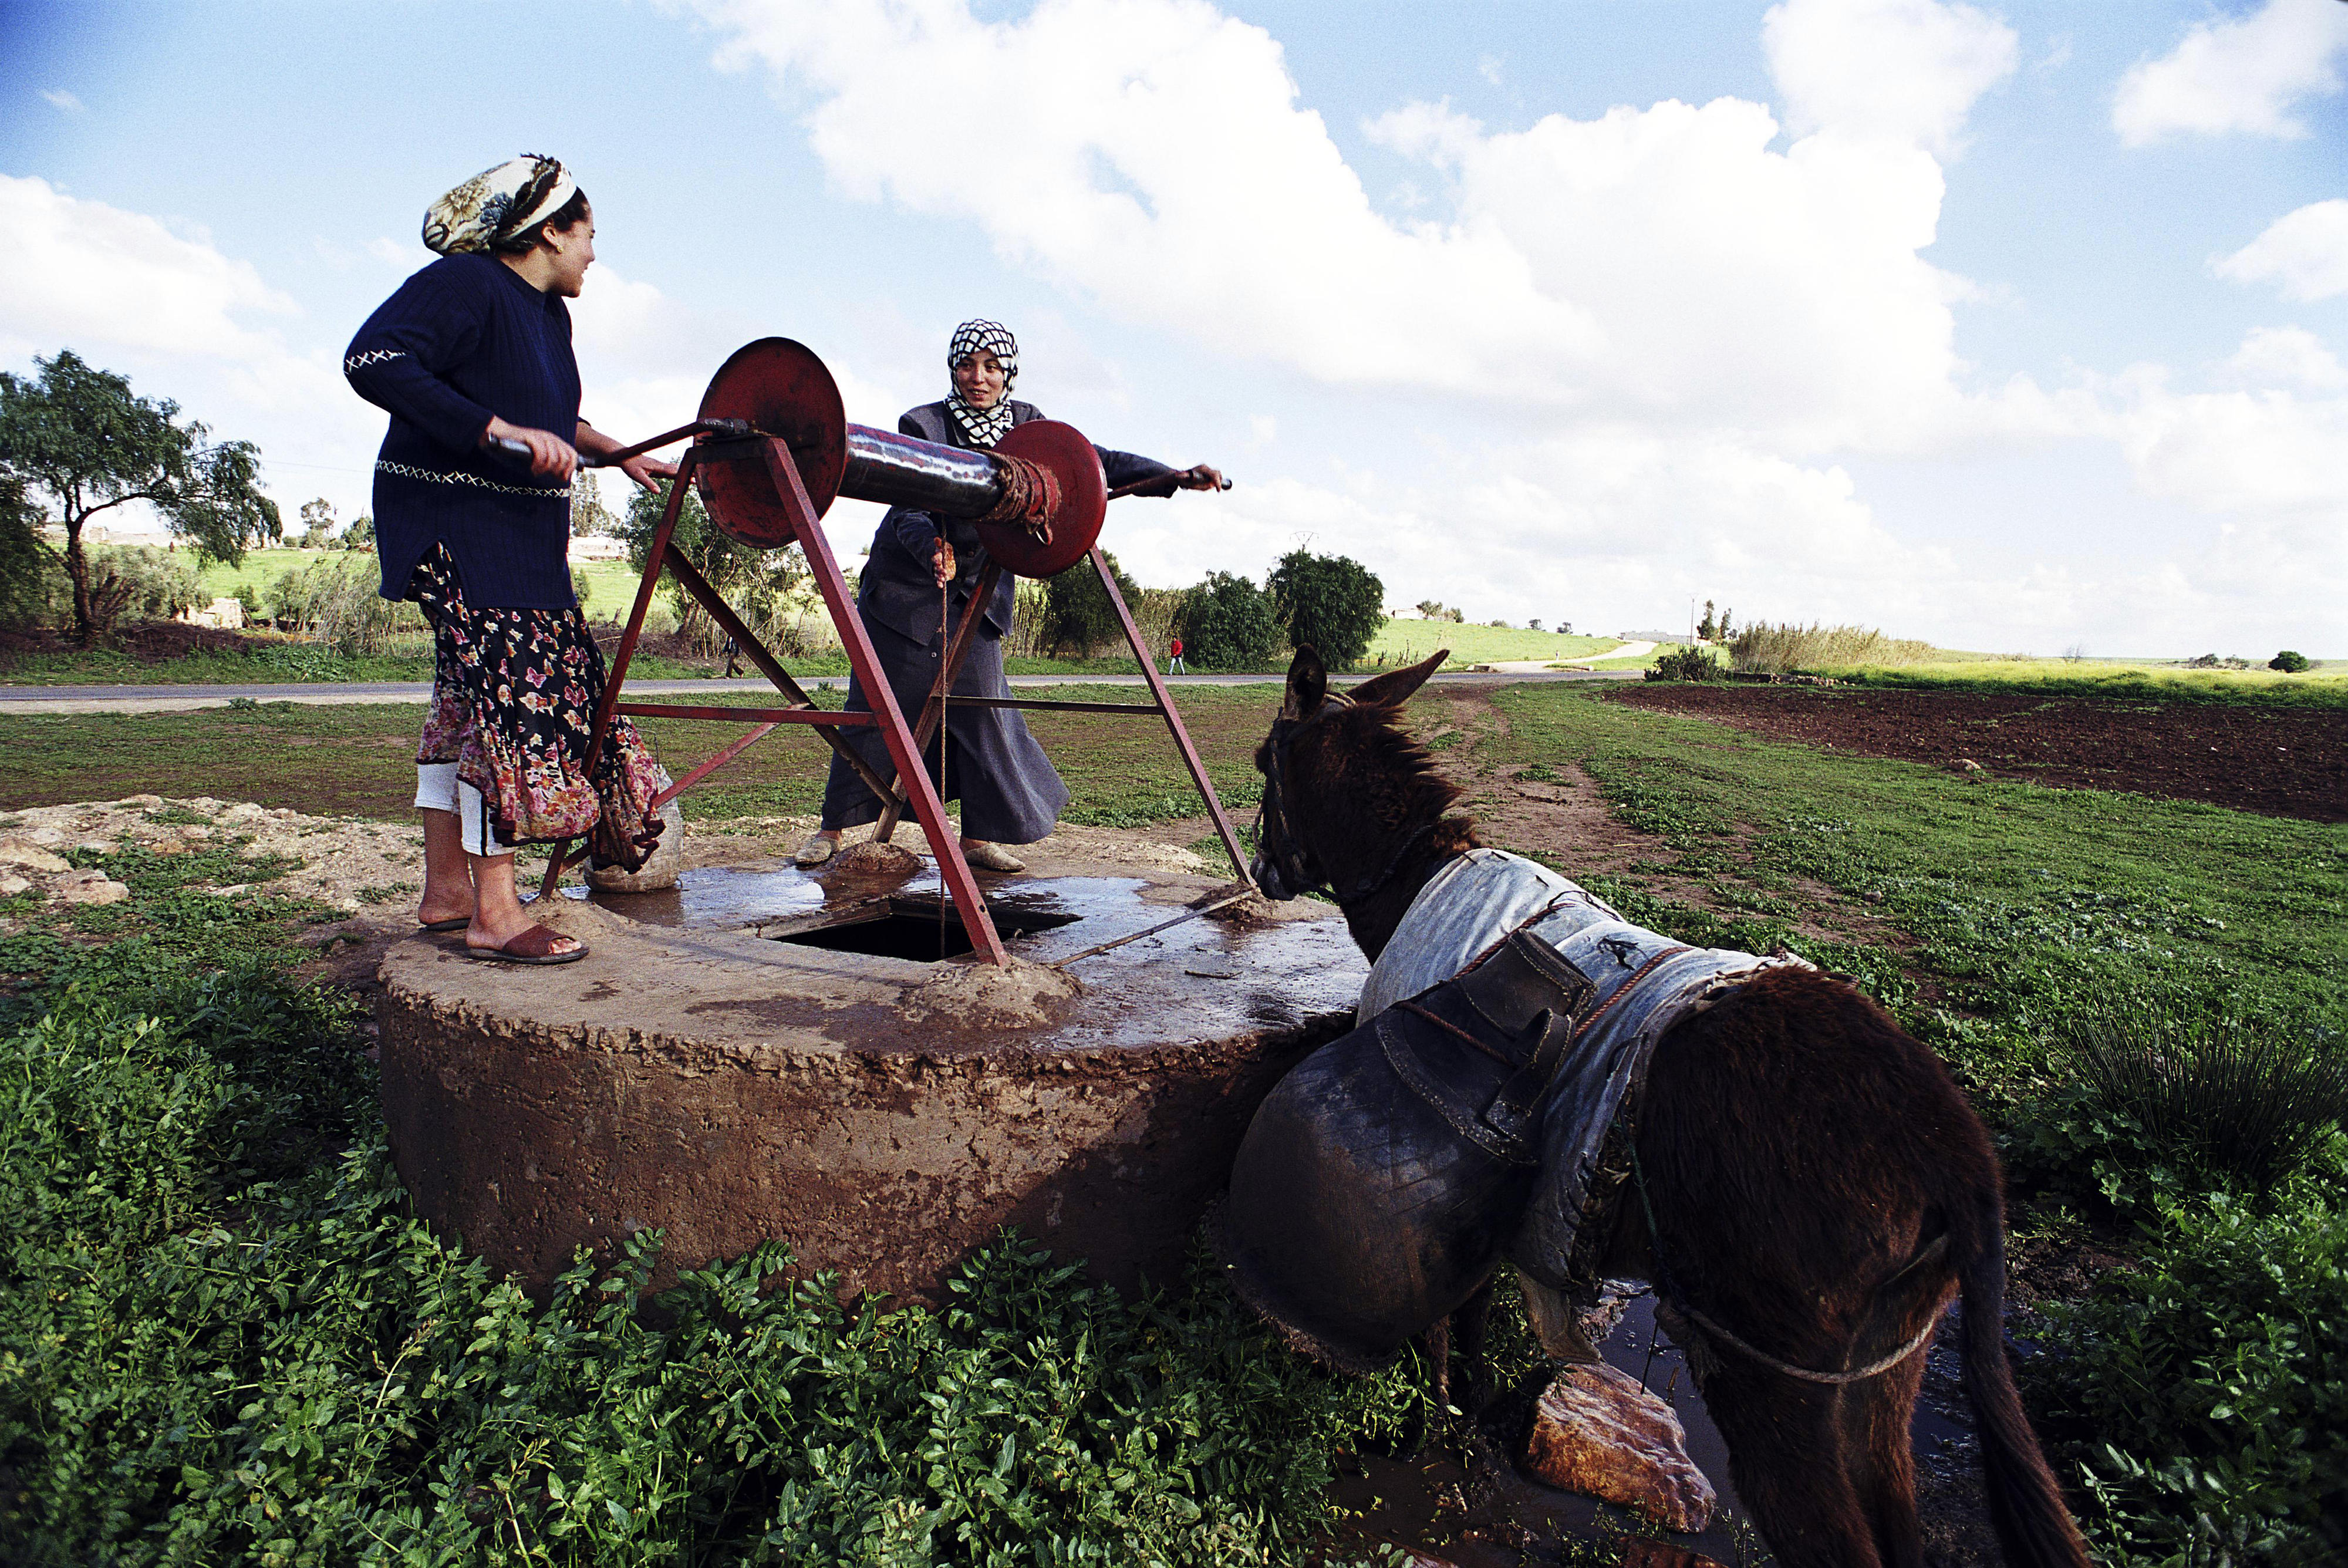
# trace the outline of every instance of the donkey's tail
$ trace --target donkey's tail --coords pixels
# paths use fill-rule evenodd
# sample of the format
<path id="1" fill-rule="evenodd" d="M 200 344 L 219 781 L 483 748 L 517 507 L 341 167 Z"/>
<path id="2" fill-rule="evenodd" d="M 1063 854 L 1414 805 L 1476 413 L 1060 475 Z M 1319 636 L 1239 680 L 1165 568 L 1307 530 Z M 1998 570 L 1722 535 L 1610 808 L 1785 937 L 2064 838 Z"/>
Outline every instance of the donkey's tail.
<path id="1" fill-rule="evenodd" d="M 2003 1344 L 2004 1260 L 2001 1216 L 1993 1203 L 1961 1271 L 1965 1382 L 1982 1448 L 1990 1513 L 2007 1562 L 2018 1568 L 2089 1568 L 2085 1547 L 2024 1415 Z"/>

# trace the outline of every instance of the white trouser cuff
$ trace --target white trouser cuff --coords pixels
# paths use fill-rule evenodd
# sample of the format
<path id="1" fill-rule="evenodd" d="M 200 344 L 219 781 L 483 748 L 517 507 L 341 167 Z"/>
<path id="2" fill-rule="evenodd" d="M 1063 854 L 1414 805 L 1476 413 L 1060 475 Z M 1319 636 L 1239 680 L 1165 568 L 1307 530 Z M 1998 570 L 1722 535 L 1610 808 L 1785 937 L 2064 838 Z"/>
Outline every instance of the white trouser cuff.
<path id="1" fill-rule="evenodd" d="M 454 762 L 442 763 L 420 763 L 417 764 L 417 788 L 414 805 L 418 809 L 455 812 L 458 809 L 458 764 Z"/>
<path id="2" fill-rule="evenodd" d="M 460 781 L 457 786 L 458 811 L 465 851 L 471 855 L 493 857 L 513 854 L 517 847 L 499 841 L 490 823 L 482 793 L 475 788 Z"/>

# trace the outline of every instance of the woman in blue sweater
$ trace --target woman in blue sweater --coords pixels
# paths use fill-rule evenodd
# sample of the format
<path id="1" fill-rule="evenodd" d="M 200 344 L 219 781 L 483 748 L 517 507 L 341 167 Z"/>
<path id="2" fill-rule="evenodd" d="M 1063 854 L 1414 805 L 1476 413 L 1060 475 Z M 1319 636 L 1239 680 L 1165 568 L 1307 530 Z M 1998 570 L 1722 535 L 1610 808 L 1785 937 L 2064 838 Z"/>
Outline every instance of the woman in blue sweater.
<path id="1" fill-rule="evenodd" d="M 426 881 L 417 919 L 427 931 L 463 929 L 472 956 L 526 964 L 563 964 L 586 956 L 584 945 L 529 919 L 515 892 L 510 857 L 516 845 L 584 836 L 597 863 L 640 867 L 662 829 L 648 803 L 669 781 L 628 721 L 617 718 L 592 780 L 582 767 L 605 671 L 569 580 L 570 487 L 580 452 L 608 453 L 623 446 L 579 418 L 580 387 L 564 298 L 577 296 L 594 254 L 592 211 L 559 161 L 526 154 L 469 180 L 432 205 L 423 225 L 423 242 L 442 257 L 415 274 L 367 320 L 347 349 L 344 369 L 355 390 L 392 416 L 376 465 L 374 499 L 383 597 L 418 601 L 435 632 L 435 689 L 417 756 L 418 796 L 426 830 Z M 675 468 L 640 457 L 620 466 L 648 490 Z"/>

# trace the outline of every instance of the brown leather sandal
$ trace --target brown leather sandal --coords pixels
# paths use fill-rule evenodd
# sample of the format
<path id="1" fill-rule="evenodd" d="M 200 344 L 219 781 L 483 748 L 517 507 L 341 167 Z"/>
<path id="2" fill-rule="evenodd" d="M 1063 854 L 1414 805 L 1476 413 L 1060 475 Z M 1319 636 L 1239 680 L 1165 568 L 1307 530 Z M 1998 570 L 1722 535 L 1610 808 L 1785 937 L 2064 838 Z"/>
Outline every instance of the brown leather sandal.
<path id="1" fill-rule="evenodd" d="M 566 965 L 587 957 L 590 949 L 583 944 L 568 952 L 551 952 L 553 943 L 565 937 L 544 924 L 536 924 L 498 947 L 484 947 L 466 944 L 467 956 L 477 960 L 534 965 Z"/>

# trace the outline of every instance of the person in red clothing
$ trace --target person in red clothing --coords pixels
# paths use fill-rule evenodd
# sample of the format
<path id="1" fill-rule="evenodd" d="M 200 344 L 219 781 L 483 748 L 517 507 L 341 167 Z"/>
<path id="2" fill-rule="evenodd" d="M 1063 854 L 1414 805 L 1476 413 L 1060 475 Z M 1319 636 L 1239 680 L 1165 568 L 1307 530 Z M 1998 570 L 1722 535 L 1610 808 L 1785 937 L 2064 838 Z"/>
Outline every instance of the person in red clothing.
<path id="1" fill-rule="evenodd" d="M 1183 659 L 1183 643 L 1178 635 L 1170 640 L 1169 675 L 1189 673 Z"/>

